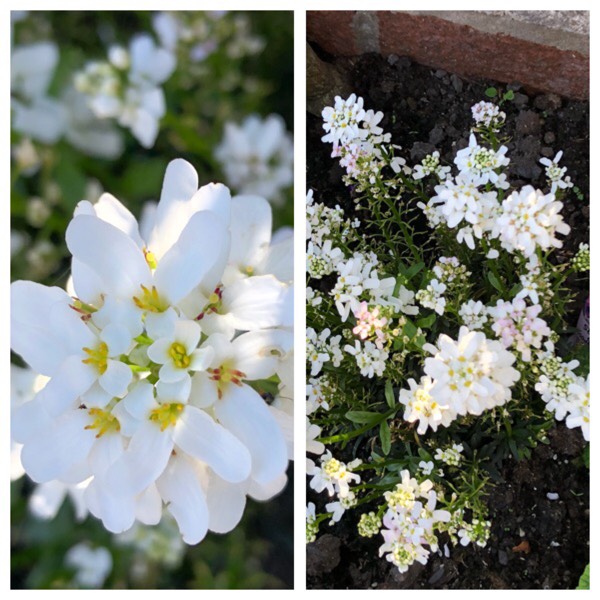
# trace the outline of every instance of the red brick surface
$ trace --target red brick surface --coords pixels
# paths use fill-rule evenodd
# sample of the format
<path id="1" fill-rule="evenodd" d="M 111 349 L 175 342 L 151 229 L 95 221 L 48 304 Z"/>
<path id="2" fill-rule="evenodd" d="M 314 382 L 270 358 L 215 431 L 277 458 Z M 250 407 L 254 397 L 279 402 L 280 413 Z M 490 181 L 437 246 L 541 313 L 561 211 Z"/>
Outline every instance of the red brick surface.
<path id="1" fill-rule="evenodd" d="M 468 78 L 491 79 L 506 83 L 517 82 L 532 90 L 557 93 L 564 96 L 586 100 L 589 96 L 589 58 L 575 51 L 568 51 L 506 35 L 485 33 L 471 27 L 451 22 L 433 16 L 413 15 L 403 12 L 379 11 L 379 38 L 380 50 L 383 55 L 394 54 L 408 56 L 417 62 L 433 68 L 441 68 Z M 362 51 L 355 41 L 352 23 L 355 11 L 308 11 L 307 16 L 307 32 L 308 40 L 316 43 L 329 53 L 339 56 L 350 56 Z"/>
<path id="2" fill-rule="evenodd" d="M 406 55 L 424 65 L 443 69 L 467 77 L 476 77 L 497 80 L 503 82 L 517 82 L 537 90 L 558 93 L 565 96 L 583 99 L 589 95 L 589 65 L 588 58 L 576 52 L 563 50 L 500 34 L 488 34 L 465 25 L 458 24 L 434 17 L 416 16 L 405 13 L 392 14 L 379 12 L 379 34 L 381 52 L 385 55 L 391 54 Z"/>
<path id="3" fill-rule="evenodd" d="M 354 40 L 354 31 L 352 27 L 353 18 L 356 11 L 307 11 L 307 38 L 309 42 L 316 42 L 322 49 L 335 56 L 351 56 L 356 55 L 360 52 L 356 47 Z"/>

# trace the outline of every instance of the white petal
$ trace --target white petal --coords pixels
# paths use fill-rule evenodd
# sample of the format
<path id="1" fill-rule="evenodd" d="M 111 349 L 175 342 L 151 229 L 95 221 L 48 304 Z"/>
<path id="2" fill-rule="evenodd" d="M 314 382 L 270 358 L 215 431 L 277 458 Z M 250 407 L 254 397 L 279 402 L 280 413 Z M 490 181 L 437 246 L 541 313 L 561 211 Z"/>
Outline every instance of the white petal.
<path id="1" fill-rule="evenodd" d="M 189 400 L 190 403 L 199 408 L 206 408 L 212 406 L 218 397 L 218 389 L 215 381 L 209 379 L 208 375 L 203 372 L 197 372 L 191 379 L 192 385 Z"/>
<path id="2" fill-rule="evenodd" d="M 232 484 L 224 481 L 213 473 L 211 473 L 207 491 L 207 499 L 209 514 L 209 529 L 217 533 L 226 533 L 234 529 L 240 521 L 244 511 L 246 503 L 246 484 Z"/>
<path id="3" fill-rule="evenodd" d="M 145 381 L 139 381 L 131 390 L 124 399 L 123 403 L 128 412 L 134 417 L 139 420 L 148 419 L 150 411 L 159 406 L 154 397 L 153 386 L 149 383 Z"/>
<path id="4" fill-rule="evenodd" d="M 204 411 L 193 406 L 187 405 L 175 426 L 174 437 L 175 444 L 185 452 L 206 463 L 221 477 L 227 481 L 235 483 L 245 480 L 250 473 L 250 456 L 247 449 L 238 439 L 222 426 L 218 424 Z"/>
<path id="5" fill-rule="evenodd" d="M 191 362 L 190 360 L 189 370 L 194 371 L 205 371 L 210 365 L 213 359 L 214 355 L 214 351 L 210 346 L 206 346 L 195 351 L 190 355 Z"/>
<path id="6" fill-rule="evenodd" d="M 190 396 L 192 385 L 191 377 L 186 377 L 176 382 L 170 383 L 160 380 L 156 384 L 156 388 L 158 397 L 165 401 L 187 403 Z"/>
<path id="7" fill-rule="evenodd" d="M 107 392 L 96 382 L 81 397 L 81 403 L 85 405 L 88 408 L 103 408 L 112 400 L 113 396 Z"/>
<path id="8" fill-rule="evenodd" d="M 29 439 L 37 436 L 41 434 L 46 430 L 52 428 L 54 421 L 44 407 L 43 397 L 39 399 L 39 394 L 34 399 L 12 409 L 11 414 L 11 437 L 15 442 L 24 443 Z"/>
<path id="9" fill-rule="evenodd" d="M 73 410 L 55 420 L 52 428 L 46 430 L 41 434 L 28 440 L 22 449 L 21 460 L 26 471 L 33 480 L 39 483 L 59 478 L 70 468 L 78 462 L 85 459 L 96 439 L 94 430 L 85 430 L 90 421 L 86 410 Z"/>
<path id="10" fill-rule="evenodd" d="M 287 287 L 272 276 L 259 276 L 240 280 L 224 289 L 222 299 L 224 308 L 236 329 L 243 330 L 251 330 L 280 326 L 283 321 Z"/>
<path id="11" fill-rule="evenodd" d="M 172 433 L 171 428 L 161 431 L 160 427 L 151 421 L 143 422 L 131 439 L 128 447 L 122 459 L 113 464 L 106 473 L 106 482 L 109 488 L 122 495 L 137 495 L 154 482 L 164 470 L 169 460 L 173 447 Z"/>
<path id="12" fill-rule="evenodd" d="M 72 281 L 75 293 L 78 299 L 94 306 L 99 306 L 101 303 L 101 296 L 103 292 L 102 280 L 90 267 L 74 258 L 72 258 L 71 265 Z"/>
<path id="13" fill-rule="evenodd" d="M 102 331 L 100 335 L 101 340 L 107 344 L 110 357 L 117 357 L 122 354 L 127 354 L 131 347 L 132 343 L 132 337 L 127 327 L 114 322 L 108 324 Z"/>
<path id="14" fill-rule="evenodd" d="M 113 360 L 107 360 L 107 370 L 99 377 L 99 382 L 103 389 L 114 397 L 123 397 L 127 392 L 128 387 L 133 378 L 133 374 L 129 366 L 123 363 Z"/>
<path id="15" fill-rule="evenodd" d="M 161 313 L 156 313 L 148 312 L 145 316 L 145 326 L 147 334 L 151 339 L 156 340 L 166 337 L 171 337 L 174 331 L 175 323 L 179 318 L 176 311 L 171 306 L 167 310 Z"/>
<path id="16" fill-rule="evenodd" d="M 265 254 L 271 239 L 272 217 L 270 204 L 263 198 L 256 196 L 235 196 L 232 200 L 232 215 L 230 227 L 231 237 L 231 248 L 229 258 L 229 263 L 241 268 L 249 266 L 255 267 Z"/>
<path id="17" fill-rule="evenodd" d="M 283 282 L 289 282 L 293 280 L 293 275 L 294 271 L 293 264 L 293 236 L 289 236 L 277 243 L 272 243 L 270 247 L 263 263 L 260 268 L 261 273 L 266 274 L 271 274 Z"/>
<path id="18" fill-rule="evenodd" d="M 135 501 L 133 496 L 126 496 L 113 494 L 111 489 L 107 487 L 104 481 L 100 479 L 94 479 L 86 489 L 84 495 L 86 503 L 91 513 L 98 518 L 102 520 L 104 527 L 113 533 L 121 533 L 131 528 L 135 520 Z"/>
<path id="19" fill-rule="evenodd" d="M 287 449 L 283 435 L 277 423 L 269 411 L 266 404 L 259 394 L 247 385 L 238 386 L 230 385 L 218 402 L 213 407 L 218 420 L 240 440 L 249 449 L 252 459 L 252 478 L 259 483 L 268 483 L 285 472 L 287 465 Z"/>
<path id="20" fill-rule="evenodd" d="M 189 216 L 186 205 L 198 189 L 198 176 L 192 165 L 183 159 L 177 159 L 170 162 L 166 170 L 160 200 L 156 210 L 155 225 L 149 240 L 149 247 L 159 261 L 166 252 L 177 240 Z"/>
<path id="21" fill-rule="evenodd" d="M 168 503 L 168 509 L 177 521 L 184 541 L 188 544 L 197 544 L 204 538 L 207 532 L 209 515 L 204 492 L 192 465 L 186 460 L 181 457 L 176 457 L 171 461 L 163 474 L 157 482 L 158 489 L 164 501 Z"/>
<path id="22" fill-rule="evenodd" d="M 201 333 L 201 328 L 195 321 L 189 320 L 179 320 L 175 323 L 174 340 L 183 345 L 186 350 L 186 353 L 189 354 L 195 350 L 200 339 Z"/>
<path id="23" fill-rule="evenodd" d="M 122 436 L 118 433 L 112 432 L 108 432 L 98 438 L 89 454 L 88 459 L 92 471 L 96 476 L 101 475 L 115 462 L 122 457 L 124 450 Z"/>
<path id="24" fill-rule="evenodd" d="M 66 238 L 67 246 L 74 257 L 88 266 L 99 277 L 102 282 L 105 293 L 127 298 L 132 298 L 140 293 L 140 284 L 151 288 L 151 274 L 143 253 L 133 240 L 117 228 L 96 217 L 81 215 L 74 218 L 67 227 Z"/>
<path id="25" fill-rule="evenodd" d="M 160 521 L 162 514 L 162 499 L 155 485 L 151 485 L 143 492 L 136 497 L 135 507 L 137 520 L 147 525 L 157 525 Z"/>
<path id="26" fill-rule="evenodd" d="M 163 338 L 156 341 L 151 345 L 147 348 L 147 354 L 151 361 L 157 364 L 164 364 L 170 361 L 170 357 L 168 353 L 170 348 L 173 343 L 171 339 L 167 339 Z"/>
<path id="27" fill-rule="evenodd" d="M 38 394 L 38 398 L 42 401 L 47 412 L 52 416 L 58 416 L 67 410 L 76 408 L 80 403 L 80 396 L 89 390 L 98 377 L 95 370 L 87 365 L 83 364 L 81 356 L 70 356 L 63 363 L 55 374 Z"/>
<path id="28" fill-rule="evenodd" d="M 140 248 L 144 248 L 144 243 L 140 235 L 137 221 L 131 212 L 116 198 L 108 193 L 103 193 L 94 206 L 95 212 L 98 217 L 114 226 L 122 231 L 132 239 Z"/>
<path id="29" fill-rule="evenodd" d="M 265 501 L 272 498 L 283 490 L 287 482 L 287 475 L 284 473 L 272 481 L 263 485 L 252 480 L 248 493 L 253 499 L 260 501 Z"/>
<path id="30" fill-rule="evenodd" d="M 176 383 L 189 378 L 189 375 L 186 369 L 176 367 L 172 362 L 168 362 L 161 367 L 159 371 L 159 378 L 167 383 Z"/>
<path id="31" fill-rule="evenodd" d="M 236 368 L 243 372 L 248 380 L 267 379 L 275 373 L 279 365 L 279 361 L 293 348 L 293 333 L 279 329 L 268 329 L 248 332 L 237 337 L 232 344 L 236 359 Z"/>
<path id="32" fill-rule="evenodd" d="M 207 211 L 202 211 L 193 215 L 190 219 L 176 242 L 159 261 L 154 275 L 154 279 L 157 289 L 168 299 L 171 304 L 176 304 L 187 296 L 195 287 L 201 283 L 203 278 L 212 268 L 219 261 L 223 262 L 229 249 L 229 235 L 220 219 L 215 215 Z"/>

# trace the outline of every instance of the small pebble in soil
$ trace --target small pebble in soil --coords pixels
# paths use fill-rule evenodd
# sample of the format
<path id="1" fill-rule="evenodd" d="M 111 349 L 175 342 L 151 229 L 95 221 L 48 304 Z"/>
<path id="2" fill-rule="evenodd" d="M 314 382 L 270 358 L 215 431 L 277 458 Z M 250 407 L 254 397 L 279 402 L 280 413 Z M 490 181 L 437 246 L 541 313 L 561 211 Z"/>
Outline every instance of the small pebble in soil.
<path id="1" fill-rule="evenodd" d="M 556 500 L 559 498 L 559 494 L 552 492 L 550 492 L 546 494 L 546 496 L 547 498 L 552 501 Z"/>

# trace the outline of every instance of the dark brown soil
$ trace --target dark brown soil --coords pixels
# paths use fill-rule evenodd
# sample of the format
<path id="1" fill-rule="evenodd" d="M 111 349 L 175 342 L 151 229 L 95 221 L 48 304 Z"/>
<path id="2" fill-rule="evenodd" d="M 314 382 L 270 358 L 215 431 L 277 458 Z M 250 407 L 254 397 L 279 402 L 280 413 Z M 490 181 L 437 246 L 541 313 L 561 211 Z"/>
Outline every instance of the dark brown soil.
<path id="1" fill-rule="evenodd" d="M 381 538 L 359 538 L 351 511 L 333 528 L 322 523 L 320 539 L 307 546 L 307 584 L 309 589 L 371 588 L 388 589 L 428 588 L 449 589 L 574 589 L 589 559 L 589 473 L 580 456 L 584 443 L 580 432 L 558 424 L 547 446 L 538 446 L 528 461 L 505 461 L 501 474 L 503 481 L 496 483 L 488 496 L 492 534 L 487 547 L 450 548 L 450 558 L 434 555 L 425 566 L 417 564 L 403 575 L 378 555 Z M 364 98 L 366 108 L 383 111 L 385 118 L 381 125 L 392 134 L 392 142 L 401 145 L 406 159 L 413 163 L 437 148 L 446 164 L 452 164 L 456 151 L 467 145 L 471 123 L 470 106 L 485 98 L 485 89 L 493 85 L 503 93 L 508 88 L 492 81 L 468 81 L 443 71 L 433 71 L 402 57 L 365 56 L 355 59 L 335 59 L 318 53 L 348 75 L 353 91 Z M 516 84 L 507 87 L 514 91 L 514 99 L 502 105 L 508 117 L 504 133 L 509 136 L 509 180 L 545 189 L 545 179 L 539 156 L 553 157 L 561 148 L 564 153 L 562 162 L 583 198 L 571 192 L 562 213 L 572 229 L 556 259 L 562 262 L 574 254 L 581 242 L 589 242 L 589 103 L 570 100 L 553 95 L 528 95 Z M 317 200 L 332 206 L 340 204 L 351 216 L 353 209 L 350 190 L 341 182 L 342 170 L 330 156 L 330 146 L 322 143 L 321 119 L 307 114 L 307 189 L 313 189 Z M 567 282 L 576 295 L 566 318 L 573 327 L 589 292 L 589 280 L 582 278 Z M 308 498 L 322 510 L 327 499 L 308 490 Z M 548 500 L 546 493 L 558 493 L 558 500 Z"/>

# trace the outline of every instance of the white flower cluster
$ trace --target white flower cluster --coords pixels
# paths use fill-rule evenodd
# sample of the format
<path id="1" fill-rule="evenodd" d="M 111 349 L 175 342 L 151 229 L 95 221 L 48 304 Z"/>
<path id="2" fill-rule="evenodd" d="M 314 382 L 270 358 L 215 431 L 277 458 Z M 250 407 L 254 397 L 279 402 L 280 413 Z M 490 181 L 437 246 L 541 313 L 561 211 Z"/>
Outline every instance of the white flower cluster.
<path id="1" fill-rule="evenodd" d="M 511 387 L 520 377 L 520 373 L 511 366 L 515 360 L 514 355 L 504 349 L 500 342 L 487 339 L 483 333 L 470 330 L 463 325 L 460 330 L 457 342 L 444 334 L 439 337 L 437 347 L 429 344 L 425 348 L 435 356 L 425 359 L 425 376 L 418 385 L 413 379 L 409 380 L 410 390 L 400 390 L 399 402 L 406 406 L 404 417 L 409 422 L 419 421 L 418 433 L 424 433 L 430 427 L 435 431 L 439 425 L 447 426 L 460 415 L 472 414 L 479 415 L 485 410 L 505 404 L 511 397 Z"/>
<path id="2" fill-rule="evenodd" d="M 488 321 L 488 314 L 487 307 L 480 301 L 469 300 L 461 305 L 459 312 L 463 325 L 467 326 L 470 330 L 481 330 Z"/>
<path id="3" fill-rule="evenodd" d="M 510 162 L 506 155 L 507 149 L 504 145 L 497 150 L 480 146 L 475 136 L 471 134 L 468 147 L 458 151 L 454 162 L 460 171 L 454 179 L 448 175 L 446 180 L 435 188 L 436 195 L 426 203 L 418 203 L 427 216 L 430 227 L 435 228 L 443 224 L 451 229 L 458 228 L 457 240 L 471 249 L 475 249 L 475 239 L 499 240 L 503 248 L 512 253 L 518 252 L 530 258 L 538 247 L 544 250 L 563 245 L 556 235 L 569 233 L 570 229 L 559 214 L 563 204 L 557 201 L 554 195 L 557 190 L 573 186 L 568 177 L 564 178 L 565 169 L 557 166 L 563 152 L 558 153 L 554 160 L 540 159 L 545 166 L 551 191 L 548 195 L 528 185 L 501 200 L 497 190 L 506 190 L 510 187 L 505 175 L 502 171 Z M 494 131 L 503 124 L 505 115 L 501 113 L 491 103 L 483 102 L 472 107 L 475 121 Z M 497 257 L 497 251 L 493 248 L 488 258 Z M 491 185 L 498 189 L 490 190 Z"/>
<path id="4" fill-rule="evenodd" d="M 318 524 L 316 521 L 316 516 L 315 512 L 316 508 L 314 503 L 309 502 L 306 509 L 306 543 L 311 543 L 315 541 L 319 528 Z"/>
<path id="5" fill-rule="evenodd" d="M 382 112 L 365 111 L 363 107 L 364 99 L 352 94 L 345 100 L 336 95 L 333 107 L 327 107 L 322 111 L 323 123 L 323 128 L 327 133 L 322 138 L 323 142 L 333 143 L 333 151 L 332 156 L 340 158 L 340 165 L 346 169 L 347 176 L 345 180 L 348 186 L 352 180 L 364 180 L 373 184 L 385 164 L 389 164 L 395 172 L 399 172 L 405 161 L 397 157 L 388 161 L 384 156 L 380 146 L 389 142 L 392 134 L 385 133 L 379 125 L 384 116 Z"/>
<path id="6" fill-rule="evenodd" d="M 504 123 L 506 118 L 506 114 L 500 110 L 498 106 L 490 102 L 482 101 L 471 106 L 472 116 L 476 124 L 487 128 L 496 133 Z"/>
<path id="7" fill-rule="evenodd" d="M 323 375 L 318 378 L 310 378 L 306 388 L 307 403 L 306 410 L 306 414 L 309 415 L 318 410 L 328 411 L 330 408 L 329 403 L 334 393 L 334 387 L 327 375 Z"/>
<path id="8" fill-rule="evenodd" d="M 311 374 L 313 377 L 319 374 L 324 364 L 330 361 L 334 367 L 338 367 L 341 363 L 343 356 L 340 347 L 341 336 L 339 335 L 330 337 L 330 330 L 326 329 L 317 334 L 314 329 L 309 327 L 306 331 L 306 354 L 308 362 L 311 364 Z"/>
<path id="9" fill-rule="evenodd" d="M 384 496 L 388 505 L 388 509 L 383 518 L 383 528 L 381 532 L 385 543 L 379 549 L 379 556 L 386 555 L 386 559 L 397 567 L 400 572 L 405 572 L 416 561 L 426 565 L 431 551 L 435 552 L 438 547 L 438 540 L 435 532 L 439 523 L 447 523 L 451 517 L 449 511 L 436 509 L 437 501 L 437 495 L 430 480 L 425 480 L 421 483 L 410 477 L 410 472 L 404 469 L 401 473 L 402 480 L 393 491 L 385 492 Z"/>
<path id="10" fill-rule="evenodd" d="M 451 171 L 451 168 L 447 166 L 442 166 L 440 163 L 440 155 L 438 151 L 434 151 L 432 154 L 428 155 L 422 160 L 420 164 L 415 166 L 412 175 L 415 180 L 419 180 L 431 175 L 434 175 L 441 181 L 445 180 Z"/>
<path id="11" fill-rule="evenodd" d="M 281 116 L 273 114 L 263 119 L 254 114 L 245 118 L 240 125 L 230 122 L 226 123 L 223 139 L 216 148 L 214 153 L 223 170 L 227 184 L 235 191 L 241 194 L 255 194 L 265 198 L 276 205 L 281 205 L 284 199 L 281 191 L 293 184 L 293 138 L 286 130 L 285 122 Z"/>
<path id="12" fill-rule="evenodd" d="M 89 155 L 109 159 L 118 157 L 123 149 L 123 143 L 120 133 L 109 123 L 97 118 L 87 106 L 83 95 L 73 88 L 67 87 L 59 98 L 53 97 L 48 94 L 49 85 L 53 78 L 59 59 L 59 51 L 55 43 L 45 41 L 13 47 L 11 58 L 11 126 L 13 130 L 45 144 L 55 143 L 62 137 L 79 150 Z M 28 172 L 36 171 L 39 161 L 33 153 L 36 149 L 30 144 L 27 157 L 24 153 L 26 146 L 21 148 L 20 155 L 21 165 Z"/>
<path id="13" fill-rule="evenodd" d="M 509 197 L 502 202 L 502 212 L 495 222 L 493 236 L 498 237 L 503 248 L 510 252 L 520 251 L 526 257 L 532 256 L 538 247 L 544 250 L 562 247 L 562 242 L 555 237 L 557 233 L 567 235 L 570 231 L 570 227 L 564 222 L 560 212 L 563 206 L 562 202 L 556 201 L 552 193 L 546 194 L 528 185 L 518 192 L 514 191 Z"/>
<path id="14" fill-rule="evenodd" d="M 508 185 L 505 174 L 498 174 L 498 171 L 509 164 L 510 160 L 506 157 L 507 147 L 502 145 L 497 151 L 490 148 L 486 148 L 479 145 L 475 135 L 471 134 L 469 140 L 469 145 L 465 148 L 458 151 L 454 161 L 460 172 L 465 178 L 476 186 L 484 185 L 488 183 L 493 183 L 498 189 L 507 189 Z"/>
<path id="15" fill-rule="evenodd" d="M 580 243 L 579 247 L 577 252 L 572 260 L 572 265 L 575 270 L 579 272 L 590 271 L 590 249 L 589 244 L 584 243 Z"/>
<path id="16" fill-rule="evenodd" d="M 344 346 L 344 350 L 355 357 L 356 363 L 362 375 L 369 378 L 376 376 L 381 377 L 385 370 L 389 354 L 385 349 L 379 348 L 374 342 L 367 341 L 362 344 L 356 339 L 354 346 L 348 345 Z"/>
<path id="17" fill-rule="evenodd" d="M 491 521 L 481 521 L 478 519 L 473 519 L 471 523 L 463 522 L 462 527 L 458 532 L 461 545 L 466 546 L 472 542 L 481 547 L 485 547 L 491 534 Z"/>
<path id="18" fill-rule="evenodd" d="M 379 533 L 382 525 L 382 521 L 378 514 L 372 511 L 370 512 L 361 514 L 359 522 L 357 526 L 358 532 L 360 536 L 369 538 L 374 536 Z"/>
<path id="19" fill-rule="evenodd" d="M 360 465 L 362 461 L 360 459 L 356 459 L 347 464 L 340 461 L 332 456 L 331 452 L 328 449 L 320 458 L 320 467 L 315 466 L 308 474 L 312 476 L 310 487 L 319 493 L 327 489 L 329 496 L 337 495 L 339 499 L 347 498 L 353 494 L 350 489 L 351 482 L 358 484 L 361 480 L 360 476 L 352 472 L 352 469 Z"/>
<path id="20" fill-rule="evenodd" d="M 194 544 L 202 540 L 208 531 L 227 532 L 235 527 L 243 514 L 247 494 L 258 499 L 269 499 L 285 485 L 291 433 L 290 368 L 292 357 L 292 321 L 291 252 L 271 244 L 271 213 L 265 199 L 231 198 L 226 187 L 214 183 L 198 189 L 198 175 L 189 163 L 177 159 L 168 166 L 159 203 L 148 235 L 142 238 L 136 219 L 115 197 L 105 193 L 95 205 L 81 201 L 67 230 L 66 243 L 72 255 L 70 292 L 21 280 L 11 285 L 11 346 L 35 371 L 51 378 L 36 396 L 12 412 L 12 436 L 22 446 L 21 460 L 27 474 L 38 483 L 57 481 L 67 484 L 86 482 L 84 498 L 87 509 L 113 533 L 128 530 L 135 522 L 158 524 L 165 506 L 176 520 L 185 543 Z M 254 383 L 278 375 L 281 393 L 270 406 L 257 391 Z"/>
<path id="21" fill-rule="evenodd" d="M 140 34 L 131 39 L 128 49 L 118 46 L 111 46 L 108 50 L 108 61 L 91 61 L 74 75 L 75 88 L 86 97 L 88 106 L 98 119 L 114 119 L 122 126 L 128 128 L 144 148 L 149 148 L 153 146 L 159 131 L 159 122 L 166 112 L 165 100 L 161 85 L 170 77 L 176 66 L 176 57 L 172 51 L 156 44 L 150 35 Z"/>
<path id="22" fill-rule="evenodd" d="M 589 375 L 585 378 L 576 375 L 574 371 L 580 364 L 576 359 L 566 363 L 555 353 L 554 344 L 549 340 L 545 345 L 545 350 L 539 353 L 537 359 L 541 373 L 535 387 L 546 404 L 546 409 L 554 413 L 555 419 L 560 420 L 566 419 L 566 425 L 570 428 L 580 427 L 585 440 L 589 441 L 590 412 L 589 399 L 590 401 Z"/>
<path id="23" fill-rule="evenodd" d="M 562 150 L 555 155 L 554 159 L 551 160 L 545 157 L 541 158 L 539 162 L 546 167 L 545 172 L 547 178 L 548 184 L 551 188 L 551 193 L 555 194 L 558 190 L 562 190 L 574 187 L 569 176 L 565 176 L 567 169 L 566 167 L 559 167 L 558 164 L 564 154 Z"/>
<path id="24" fill-rule="evenodd" d="M 464 449 L 462 444 L 453 443 L 452 446 L 443 449 L 437 448 L 434 458 L 450 466 L 459 466 L 463 458 L 462 453 Z"/>
<path id="25" fill-rule="evenodd" d="M 445 293 L 459 293 L 463 292 L 468 284 L 468 279 L 471 274 L 459 261 L 456 257 L 440 257 L 433 268 L 433 273 L 436 277 L 431 279 L 425 288 L 418 291 L 415 296 L 422 306 L 433 310 L 440 315 L 444 314 L 446 303 Z"/>
<path id="26" fill-rule="evenodd" d="M 540 349 L 545 337 L 551 336 L 551 331 L 546 322 L 537 316 L 542 310 L 542 306 L 538 304 L 529 307 L 523 299 L 517 297 L 511 302 L 498 300 L 496 306 L 488 308 L 488 313 L 493 319 L 492 328 L 494 332 L 502 342 L 505 348 L 513 348 L 520 352 L 522 360 L 529 362 L 531 358 L 531 348 Z"/>

